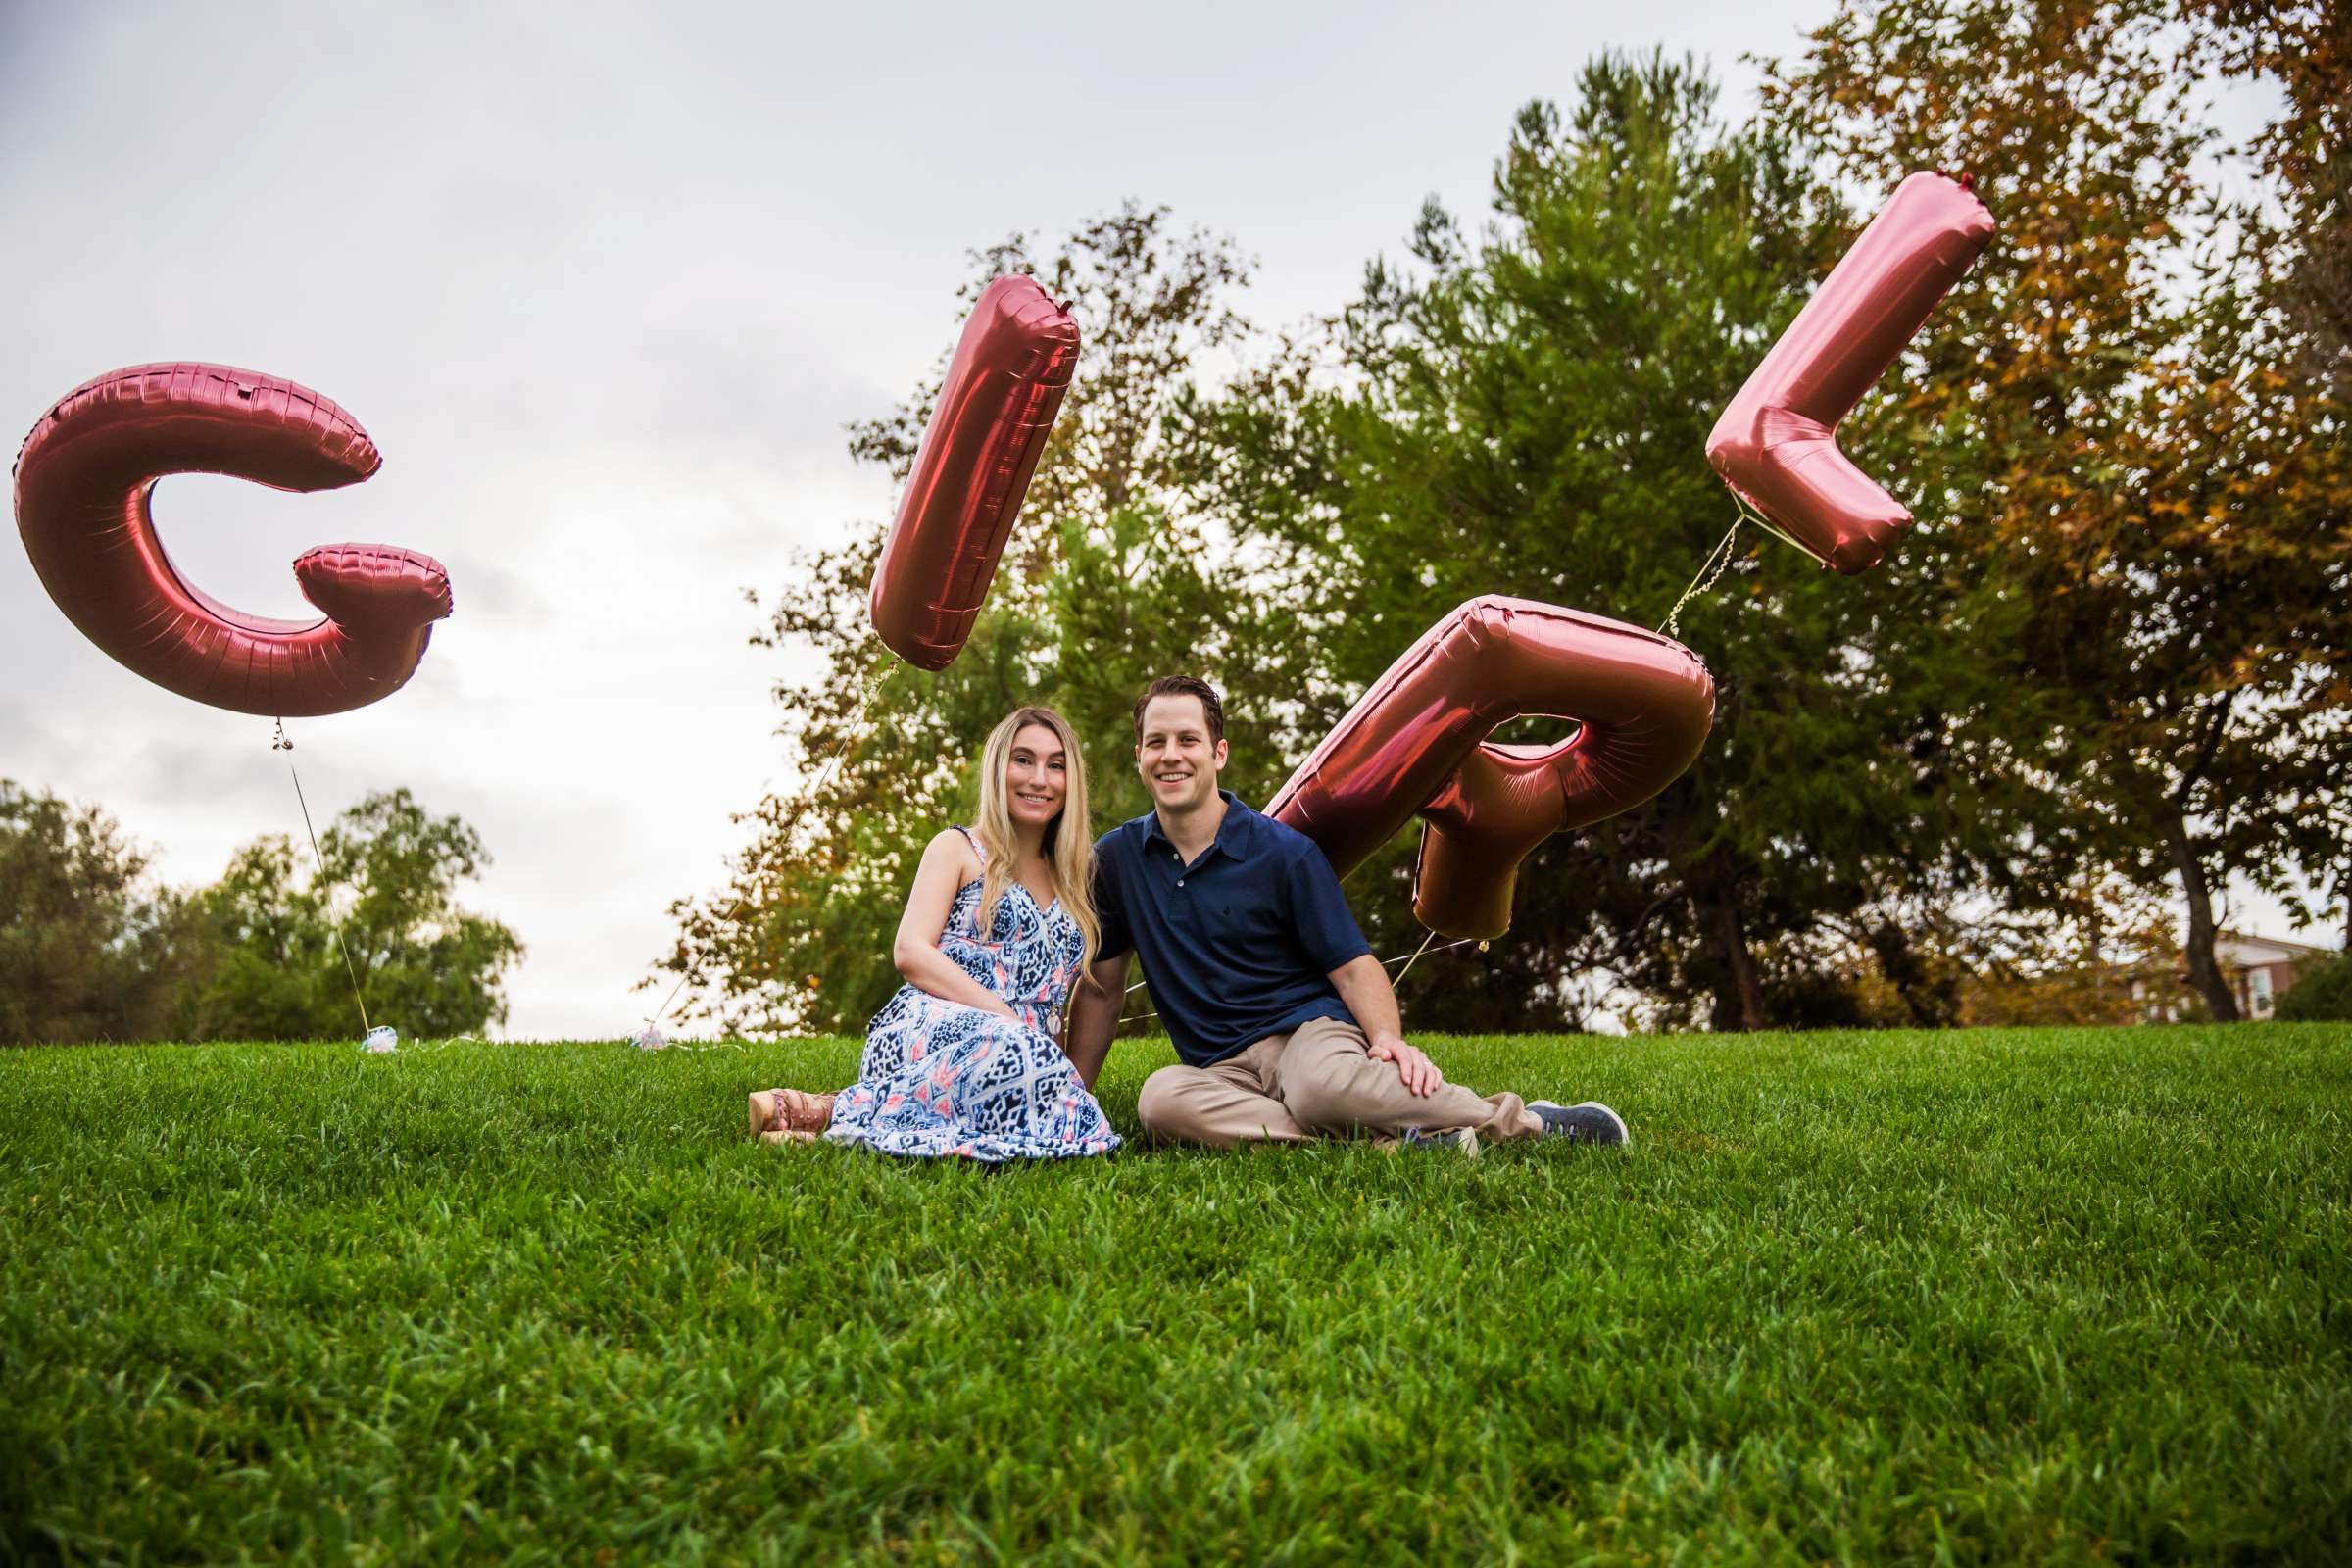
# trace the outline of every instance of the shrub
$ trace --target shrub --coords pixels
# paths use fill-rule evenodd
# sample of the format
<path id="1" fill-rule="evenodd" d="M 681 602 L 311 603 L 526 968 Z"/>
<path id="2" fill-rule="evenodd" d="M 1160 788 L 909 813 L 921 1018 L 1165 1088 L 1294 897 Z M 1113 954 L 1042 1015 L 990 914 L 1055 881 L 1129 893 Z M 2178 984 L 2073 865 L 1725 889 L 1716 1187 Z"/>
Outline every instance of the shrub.
<path id="1" fill-rule="evenodd" d="M 2276 1014 L 2279 1019 L 2303 1021 L 2352 1021 L 2352 952 L 2310 961 L 2298 968 L 2295 984 L 2278 999 Z"/>

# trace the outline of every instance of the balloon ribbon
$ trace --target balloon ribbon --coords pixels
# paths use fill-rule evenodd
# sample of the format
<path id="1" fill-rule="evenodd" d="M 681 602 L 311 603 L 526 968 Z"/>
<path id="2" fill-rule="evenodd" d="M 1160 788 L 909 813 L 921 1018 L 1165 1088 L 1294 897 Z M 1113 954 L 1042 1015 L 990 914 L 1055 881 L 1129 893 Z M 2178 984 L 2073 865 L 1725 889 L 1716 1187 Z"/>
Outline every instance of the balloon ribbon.
<path id="1" fill-rule="evenodd" d="M 1734 559 L 1731 548 L 1740 526 L 1751 519 L 1764 527 L 1764 520 L 1751 513 L 1744 501 L 1734 494 L 1739 513 L 1731 527 L 1704 561 L 1698 572 L 1685 589 L 1656 630 L 1669 637 L 1677 636 L 1679 614 L 1691 598 L 1709 591 Z"/>
<path id="2" fill-rule="evenodd" d="M 271 750 L 286 752 L 290 772 L 313 852 L 320 885 L 324 889 L 326 877 L 317 836 L 309 812 L 297 770 L 290 755 L 294 745 L 284 732 L 282 717 L 276 720 Z M 321 894 L 327 900 L 331 930 L 343 958 L 363 1023 L 363 1036 L 369 1032 L 370 1026 L 356 972 L 340 930 L 340 921 L 332 917 L 330 889 Z"/>

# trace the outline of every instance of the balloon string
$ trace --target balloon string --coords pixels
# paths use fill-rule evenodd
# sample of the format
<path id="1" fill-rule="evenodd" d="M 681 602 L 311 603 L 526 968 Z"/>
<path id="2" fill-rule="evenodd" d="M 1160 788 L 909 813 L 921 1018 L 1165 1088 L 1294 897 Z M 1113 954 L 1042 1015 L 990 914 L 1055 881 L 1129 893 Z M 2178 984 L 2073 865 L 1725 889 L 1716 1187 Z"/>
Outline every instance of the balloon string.
<path id="1" fill-rule="evenodd" d="M 857 744 L 859 728 L 891 668 L 892 660 L 886 648 L 845 728 L 844 738 L 829 756 L 819 773 L 811 777 L 797 796 L 778 835 L 778 842 L 789 844 L 790 836 L 805 813 L 807 807 Z M 691 971 L 684 971 L 658 1010 L 647 1018 L 646 1027 L 653 1030 L 667 1012 L 690 976 Z M 751 893 L 741 893 L 717 924 L 722 928 L 732 922 L 748 904 Z"/>
<path id="2" fill-rule="evenodd" d="M 363 1034 L 369 1032 L 370 1027 L 356 970 L 341 933 L 340 924 L 331 914 L 331 890 L 325 890 L 326 875 L 315 829 L 291 753 L 294 745 L 284 732 L 282 718 L 275 719 L 272 749 L 286 752 L 289 768 L 314 856 L 314 860 L 330 914 L 330 927 L 344 961 L 363 1023 Z"/>
<path id="3" fill-rule="evenodd" d="M 1430 945 L 1435 939 L 1437 932 L 1433 930 L 1428 933 L 1421 945 L 1407 961 L 1403 969 L 1399 971 L 1394 984 L 1400 985 L 1422 954 L 1428 951 Z"/>
<path id="4" fill-rule="evenodd" d="M 1761 518 L 1753 518 L 1745 503 L 1735 495 L 1738 514 L 1731 527 L 1704 561 L 1698 572 L 1681 594 L 1665 618 L 1655 629 L 1664 635 L 1676 636 L 1680 612 L 1693 597 L 1710 591 L 1733 559 L 1731 547 L 1741 525 L 1750 520 L 1761 522 Z"/>
<path id="5" fill-rule="evenodd" d="M 1422 954 L 1429 951 L 1437 933 L 1433 931 L 1425 939 L 1420 948 L 1410 955 L 1396 955 L 1381 960 L 1384 968 L 1402 961 L 1406 969 L 1397 975 L 1396 982 L 1399 983 Z M 1155 1009 L 1143 1014 L 1118 1019 L 1118 1026 L 1149 1020 L 1160 1016 Z M 1459 939 L 1435 950 L 1441 953 L 1475 942 L 1483 948 L 1487 944 L 1479 939 Z M 1148 979 L 1127 986 L 1125 994 L 1131 995 L 1148 984 Z"/>

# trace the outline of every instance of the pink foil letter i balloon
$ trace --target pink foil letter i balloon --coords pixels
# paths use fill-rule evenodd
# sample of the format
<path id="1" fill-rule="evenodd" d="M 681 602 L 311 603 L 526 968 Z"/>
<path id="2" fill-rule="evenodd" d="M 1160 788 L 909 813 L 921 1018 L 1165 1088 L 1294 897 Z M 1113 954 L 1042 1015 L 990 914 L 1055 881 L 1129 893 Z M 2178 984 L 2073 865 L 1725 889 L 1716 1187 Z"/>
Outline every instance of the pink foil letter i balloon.
<path id="1" fill-rule="evenodd" d="M 968 639 L 1072 376 L 1079 345 L 1076 321 L 1030 276 L 1008 275 L 989 283 L 973 309 L 921 441 L 897 517 L 887 535 L 869 593 L 870 619 L 884 643 L 907 662 L 932 671 L 950 665 Z"/>

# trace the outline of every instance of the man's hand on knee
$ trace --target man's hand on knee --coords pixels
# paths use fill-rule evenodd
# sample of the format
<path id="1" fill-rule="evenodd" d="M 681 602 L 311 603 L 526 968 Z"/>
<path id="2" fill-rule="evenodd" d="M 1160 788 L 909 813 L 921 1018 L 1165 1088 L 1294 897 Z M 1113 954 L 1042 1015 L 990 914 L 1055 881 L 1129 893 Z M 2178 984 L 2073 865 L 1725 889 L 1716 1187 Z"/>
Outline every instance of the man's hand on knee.
<path id="1" fill-rule="evenodd" d="M 1395 1033 L 1385 1033 L 1372 1037 L 1367 1054 L 1375 1059 L 1394 1063 L 1405 1088 L 1414 1095 L 1427 1098 L 1446 1082 L 1443 1073 L 1427 1054 Z"/>

